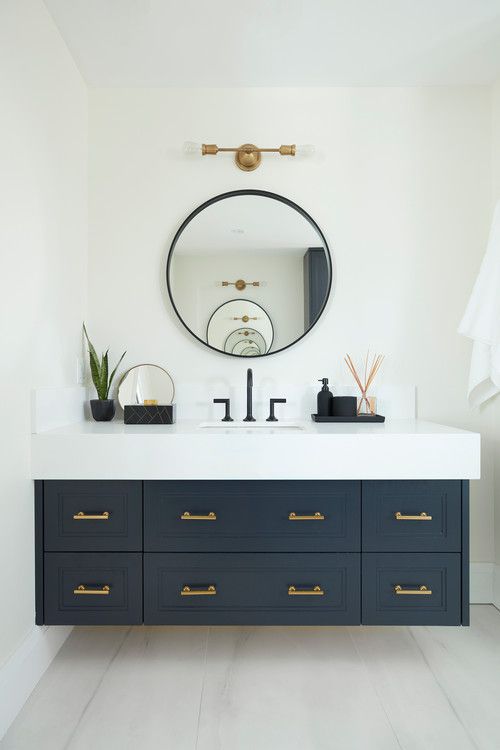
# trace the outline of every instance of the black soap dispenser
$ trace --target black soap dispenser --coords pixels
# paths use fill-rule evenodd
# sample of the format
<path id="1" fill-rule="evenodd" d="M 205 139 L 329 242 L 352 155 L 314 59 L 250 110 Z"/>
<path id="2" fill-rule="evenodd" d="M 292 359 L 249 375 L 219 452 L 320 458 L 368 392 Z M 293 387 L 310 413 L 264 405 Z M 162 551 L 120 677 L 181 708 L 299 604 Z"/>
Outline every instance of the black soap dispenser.
<path id="1" fill-rule="evenodd" d="M 325 417 L 332 415 L 332 407 L 333 395 L 330 391 L 328 387 L 328 378 L 323 378 L 318 381 L 323 383 L 322 388 L 318 394 L 317 399 L 317 415 Z"/>

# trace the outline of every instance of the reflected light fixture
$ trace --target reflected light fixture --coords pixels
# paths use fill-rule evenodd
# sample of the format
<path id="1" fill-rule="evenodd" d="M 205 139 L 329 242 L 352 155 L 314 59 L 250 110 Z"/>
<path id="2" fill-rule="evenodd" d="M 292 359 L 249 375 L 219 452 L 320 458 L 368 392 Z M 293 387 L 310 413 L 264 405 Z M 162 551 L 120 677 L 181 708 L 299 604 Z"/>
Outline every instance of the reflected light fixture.
<path id="1" fill-rule="evenodd" d="M 315 149 L 313 145 L 282 145 L 277 148 L 260 148 L 252 144 L 244 144 L 238 147 L 219 147 L 214 144 L 201 144 L 193 142 L 185 142 L 184 147 L 184 153 L 189 154 L 216 155 L 220 152 L 230 152 L 235 154 L 235 163 L 242 171 L 253 171 L 260 165 L 262 153 L 278 153 L 283 156 L 288 156 L 305 157 L 310 156 L 314 153 Z"/>

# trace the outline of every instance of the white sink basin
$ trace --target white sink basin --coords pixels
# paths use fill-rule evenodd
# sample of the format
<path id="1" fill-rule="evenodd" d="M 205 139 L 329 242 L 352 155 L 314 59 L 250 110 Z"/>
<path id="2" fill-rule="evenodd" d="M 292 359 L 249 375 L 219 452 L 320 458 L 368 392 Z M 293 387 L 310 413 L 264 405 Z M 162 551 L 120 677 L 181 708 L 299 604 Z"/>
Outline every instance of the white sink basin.
<path id="1" fill-rule="evenodd" d="M 303 426 L 297 423 L 276 421 L 278 422 L 257 421 L 253 422 L 237 421 L 229 422 L 216 421 L 212 422 L 203 422 L 198 425 L 202 428 L 244 429 L 249 430 L 260 429 L 265 428 L 275 430 L 273 429 L 288 430 L 304 430 Z"/>

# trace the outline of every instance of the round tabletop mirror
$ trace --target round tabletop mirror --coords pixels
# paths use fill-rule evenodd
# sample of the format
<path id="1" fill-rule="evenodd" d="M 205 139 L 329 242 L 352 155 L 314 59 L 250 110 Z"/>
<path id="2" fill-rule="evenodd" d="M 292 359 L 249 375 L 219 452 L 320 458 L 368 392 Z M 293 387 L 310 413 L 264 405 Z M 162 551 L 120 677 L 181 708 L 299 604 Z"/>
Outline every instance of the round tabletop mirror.
<path id="1" fill-rule="evenodd" d="M 126 372 L 121 379 L 118 388 L 118 398 L 119 404 L 123 408 L 127 405 L 144 404 L 148 402 L 160 405 L 172 404 L 175 391 L 173 381 L 169 373 L 159 366 L 150 364 L 142 364 L 133 367 Z"/>
<path id="2" fill-rule="evenodd" d="M 332 286 L 332 262 L 326 239 L 317 224 L 302 208 L 282 196 L 258 190 L 242 190 L 219 195 L 198 207 L 182 224 L 172 241 L 167 264 L 167 287 L 172 304 L 180 320 L 192 335 L 209 347 L 232 356 L 265 356 L 285 349 L 298 341 L 314 326 L 324 310 Z"/>

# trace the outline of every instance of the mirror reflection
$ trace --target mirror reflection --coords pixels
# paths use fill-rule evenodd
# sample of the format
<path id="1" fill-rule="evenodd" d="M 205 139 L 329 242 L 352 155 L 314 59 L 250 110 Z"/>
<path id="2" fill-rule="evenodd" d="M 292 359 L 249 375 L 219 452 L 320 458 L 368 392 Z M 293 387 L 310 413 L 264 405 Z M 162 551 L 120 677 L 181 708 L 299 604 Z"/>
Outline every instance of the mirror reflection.
<path id="1" fill-rule="evenodd" d="M 208 344 L 227 353 L 236 354 L 243 356 L 243 349 L 249 347 L 242 347 L 245 343 L 256 348 L 253 356 L 265 354 L 270 350 L 273 344 L 274 336 L 273 325 L 266 311 L 259 305 L 247 299 L 226 301 L 216 309 L 210 318 L 207 328 L 207 340 Z"/>
<path id="2" fill-rule="evenodd" d="M 329 251 L 324 237 L 312 218 L 292 202 L 270 193 L 249 190 L 226 194 L 209 201 L 189 217 L 178 232 L 170 250 L 167 271 L 167 279 L 170 296 L 178 316 L 191 333 L 214 349 L 235 356 L 249 357 L 266 355 L 286 348 L 302 337 L 315 323 L 323 311 L 331 286 L 331 263 Z"/>

